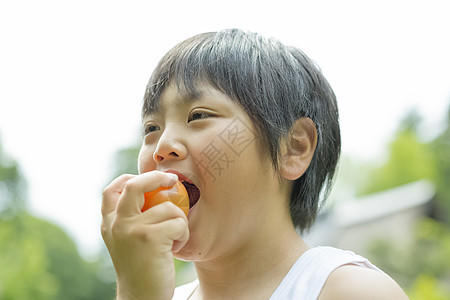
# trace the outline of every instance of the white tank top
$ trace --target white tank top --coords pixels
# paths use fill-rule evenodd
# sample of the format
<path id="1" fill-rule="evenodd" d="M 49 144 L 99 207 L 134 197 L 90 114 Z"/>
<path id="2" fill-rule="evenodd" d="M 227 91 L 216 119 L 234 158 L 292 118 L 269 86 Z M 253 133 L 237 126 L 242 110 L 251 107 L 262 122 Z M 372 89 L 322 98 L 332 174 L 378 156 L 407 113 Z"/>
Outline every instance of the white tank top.
<path id="1" fill-rule="evenodd" d="M 285 300 L 296 299 L 312 300 L 317 299 L 328 277 L 335 269 L 344 265 L 351 264 L 383 272 L 367 260 L 367 259 L 352 252 L 330 247 L 315 247 L 306 251 L 295 263 L 272 295 L 269 300 Z M 198 280 L 185 285 L 176 288 L 174 295 L 173 300 L 186 300 L 193 292 L 198 284 Z"/>

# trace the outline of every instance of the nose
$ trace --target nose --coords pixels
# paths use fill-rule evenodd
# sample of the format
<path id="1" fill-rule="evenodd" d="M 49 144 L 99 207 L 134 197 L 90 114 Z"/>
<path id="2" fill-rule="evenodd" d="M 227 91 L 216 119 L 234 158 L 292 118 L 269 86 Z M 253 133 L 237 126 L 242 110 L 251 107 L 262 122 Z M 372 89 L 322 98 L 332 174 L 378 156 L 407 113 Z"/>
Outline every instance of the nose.
<path id="1" fill-rule="evenodd" d="M 166 128 L 160 138 L 158 142 L 155 150 L 153 154 L 153 159 L 157 164 L 161 164 L 166 161 L 177 160 L 181 160 L 185 158 L 187 153 L 186 147 L 181 139 L 181 136 L 177 135 L 175 130 L 170 131 Z"/>

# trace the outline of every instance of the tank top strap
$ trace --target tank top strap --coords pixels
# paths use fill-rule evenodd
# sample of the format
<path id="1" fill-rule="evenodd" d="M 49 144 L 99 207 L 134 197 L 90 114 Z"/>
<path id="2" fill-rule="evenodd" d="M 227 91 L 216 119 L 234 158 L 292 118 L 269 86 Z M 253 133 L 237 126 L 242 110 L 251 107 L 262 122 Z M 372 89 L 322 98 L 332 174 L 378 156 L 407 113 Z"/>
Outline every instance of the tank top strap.
<path id="1" fill-rule="evenodd" d="M 304 299 L 317 299 L 328 277 L 335 269 L 348 264 L 352 264 L 371 269 L 383 272 L 365 258 L 350 251 L 335 248 L 326 246 L 328 247 L 315 247 L 308 250 L 297 260 L 280 284 L 269 300 Z"/>

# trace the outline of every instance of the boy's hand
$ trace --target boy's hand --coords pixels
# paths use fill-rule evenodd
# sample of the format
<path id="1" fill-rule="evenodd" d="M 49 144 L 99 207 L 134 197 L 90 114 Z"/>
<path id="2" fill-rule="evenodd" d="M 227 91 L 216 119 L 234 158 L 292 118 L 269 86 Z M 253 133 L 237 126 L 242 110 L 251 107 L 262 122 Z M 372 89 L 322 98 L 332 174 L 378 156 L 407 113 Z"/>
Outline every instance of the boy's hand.
<path id="1" fill-rule="evenodd" d="M 172 252 L 177 252 L 185 245 L 189 237 L 189 230 L 186 216 L 175 204 L 167 201 L 153 207 L 142 213 L 141 209 L 144 203 L 144 193 L 154 190 L 161 186 L 173 186 L 177 179 L 176 175 L 155 171 L 137 175 L 123 175 L 114 180 L 103 192 L 102 212 L 103 218 L 101 230 L 103 238 L 113 261 L 117 276 L 117 299 L 171 299 L 175 286 L 175 272 Z"/>

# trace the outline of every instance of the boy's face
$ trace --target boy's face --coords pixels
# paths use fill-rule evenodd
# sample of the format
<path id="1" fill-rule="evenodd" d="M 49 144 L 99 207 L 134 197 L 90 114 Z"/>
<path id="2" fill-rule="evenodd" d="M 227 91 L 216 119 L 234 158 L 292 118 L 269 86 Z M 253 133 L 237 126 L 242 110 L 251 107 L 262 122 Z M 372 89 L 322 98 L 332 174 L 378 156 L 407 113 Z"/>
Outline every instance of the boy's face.
<path id="1" fill-rule="evenodd" d="M 188 217 L 190 233 L 190 238 L 187 244 L 176 256 L 181 259 L 199 261 L 213 259 L 227 253 L 234 251 L 259 234 L 262 229 L 272 222 L 276 222 L 282 212 L 283 216 L 289 213 L 287 201 L 289 197 L 289 187 L 280 181 L 267 154 L 262 148 L 260 140 L 250 119 L 242 108 L 228 97 L 216 90 L 205 87 L 200 98 L 184 101 L 172 84 L 165 88 L 159 100 L 158 110 L 146 116 L 143 123 L 145 135 L 139 157 L 139 169 L 140 173 L 156 170 L 178 173 L 179 178 L 189 181 L 197 187 L 200 193 L 199 199 L 191 209 Z"/>

